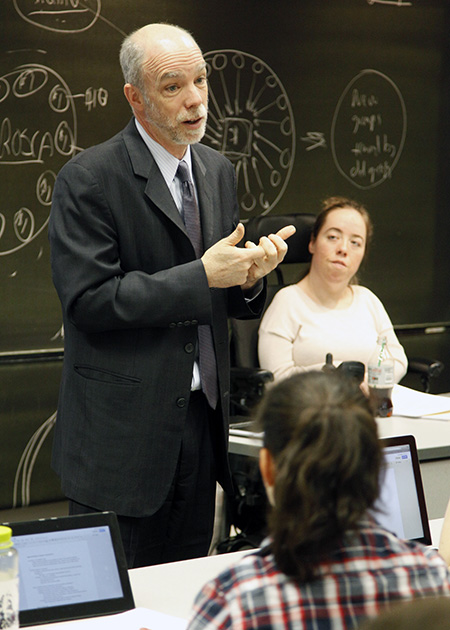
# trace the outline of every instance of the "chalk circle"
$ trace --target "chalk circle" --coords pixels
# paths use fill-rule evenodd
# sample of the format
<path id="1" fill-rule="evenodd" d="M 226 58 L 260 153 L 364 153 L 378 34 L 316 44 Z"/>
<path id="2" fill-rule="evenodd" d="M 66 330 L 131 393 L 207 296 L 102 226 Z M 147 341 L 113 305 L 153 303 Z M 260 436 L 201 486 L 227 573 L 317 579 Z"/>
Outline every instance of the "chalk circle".
<path id="1" fill-rule="evenodd" d="M 52 195 L 56 179 L 56 175 L 53 171 L 47 170 L 38 177 L 36 185 L 36 196 L 40 204 L 47 206 L 51 206 Z"/>
<path id="2" fill-rule="evenodd" d="M 0 167 L 3 172 L 2 184 L 0 231 L 0 256 L 11 254 L 23 248 L 45 230 L 48 223 L 52 194 L 57 172 L 77 150 L 77 120 L 73 96 L 63 78 L 50 68 L 41 64 L 32 63 L 17 66 L 0 77 L 0 126 L 2 140 L 0 144 Z"/>
<path id="3" fill-rule="evenodd" d="M 219 71 L 223 70 L 227 67 L 228 63 L 228 60 L 226 56 L 222 54 L 216 54 L 212 60 L 212 68 L 217 71 Z"/>
<path id="4" fill-rule="evenodd" d="M 27 243 L 33 238 L 35 230 L 35 220 L 34 215 L 27 207 L 23 207 L 15 213 L 13 222 L 14 228 L 15 233 L 18 240 L 23 243 Z"/>
<path id="5" fill-rule="evenodd" d="M 392 173 L 401 156 L 407 132 L 407 115 L 405 103 L 399 88 L 387 75 L 372 69 L 364 69 L 348 83 L 339 99 L 333 116 L 331 128 L 331 149 L 334 162 L 339 172 L 358 189 L 370 189 L 392 179 Z"/>
<path id="6" fill-rule="evenodd" d="M 295 156 L 295 121 L 289 98 L 279 77 L 262 59 L 242 51 L 231 49 L 224 49 L 205 52 L 209 90 L 209 114 L 206 132 L 203 142 L 218 150 L 232 162 L 236 172 L 238 201 L 244 220 L 270 212 L 277 204 L 283 195 L 291 175 Z"/>
<path id="7" fill-rule="evenodd" d="M 69 109 L 71 105 L 72 99 L 70 92 L 65 87 L 60 84 L 56 84 L 52 89 L 49 94 L 48 103 L 50 108 L 54 111 L 59 113 L 63 113 Z"/>
<path id="8" fill-rule="evenodd" d="M 9 82 L 4 77 L 0 77 L 0 103 L 8 97 L 11 90 L 11 87 Z"/>
<path id="9" fill-rule="evenodd" d="M 92 27 L 99 17 L 101 10 L 101 0 L 67 0 L 63 3 L 59 1 L 41 3 L 38 9 L 36 0 L 13 0 L 13 4 L 16 11 L 21 18 L 27 22 L 39 28 L 60 33 L 77 33 L 85 31 Z"/>
<path id="10" fill-rule="evenodd" d="M 256 198 L 250 192 L 246 192 L 245 194 L 240 197 L 240 203 L 242 207 L 246 212 L 250 212 L 255 208 L 256 204 Z"/>
<path id="11" fill-rule="evenodd" d="M 270 182 L 273 187 L 276 187 L 280 185 L 282 178 L 280 172 L 276 170 L 273 170 L 270 175 Z"/>
<path id="12" fill-rule="evenodd" d="M 232 62 L 235 67 L 240 70 L 240 69 L 244 68 L 245 64 L 245 62 L 244 58 L 242 54 L 237 54 L 232 57 Z"/>
<path id="13" fill-rule="evenodd" d="M 23 67 L 12 84 L 12 92 L 15 97 L 20 98 L 25 98 L 37 93 L 45 86 L 48 80 L 48 73 L 47 68 L 35 66 L 30 66 L 28 67 Z"/>

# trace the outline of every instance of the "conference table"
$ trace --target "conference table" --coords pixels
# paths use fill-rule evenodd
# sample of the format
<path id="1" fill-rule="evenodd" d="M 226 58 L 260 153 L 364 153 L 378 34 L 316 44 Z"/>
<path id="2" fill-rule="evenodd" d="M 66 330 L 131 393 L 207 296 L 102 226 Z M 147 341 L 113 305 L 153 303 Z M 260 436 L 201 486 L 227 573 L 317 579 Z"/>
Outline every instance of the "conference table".
<path id="1" fill-rule="evenodd" d="M 389 418 L 377 418 L 380 437 L 389 437 L 397 435 L 411 435 L 415 437 L 418 450 L 421 471 L 429 518 L 439 518 L 443 516 L 450 496 L 450 418 L 446 420 L 435 420 L 428 418 L 409 418 L 393 416 Z M 229 451 L 234 454 L 257 457 L 262 443 L 261 438 L 232 434 L 230 438 Z"/>
<path id="2" fill-rule="evenodd" d="M 123 614 L 84 620 L 36 626 L 30 626 L 28 630 L 140 630 L 144 627 L 154 630 L 185 630 L 195 596 L 206 582 L 250 552 L 246 550 L 220 555 L 216 555 L 190 560 L 129 570 L 130 581 L 136 606 L 136 610 Z M 443 519 L 433 519 L 430 523 L 433 545 L 438 546 Z"/>
<path id="3" fill-rule="evenodd" d="M 29 627 L 29 630 L 49 628 L 53 630 L 138 630 L 145 628 L 152 630 L 185 630 L 194 599 L 204 583 L 235 562 L 250 551 L 246 550 L 237 552 L 130 570 L 129 575 L 136 606 L 136 610 L 108 617 Z M 407 402 L 413 402 L 413 410 L 394 399 L 394 415 L 389 418 L 377 418 L 380 438 L 398 435 L 414 435 L 417 444 L 430 524 L 433 545 L 438 546 L 444 515 L 450 492 L 449 486 L 450 472 L 450 397 L 422 395 L 417 398 L 416 393 L 401 388 L 398 393 L 407 398 Z M 255 458 L 255 463 L 262 443 L 262 435 L 231 427 L 229 453 Z M 431 412 L 428 416 L 420 411 Z M 398 415 L 399 410 L 405 415 Z"/>
<path id="4" fill-rule="evenodd" d="M 400 386 L 396 386 L 393 393 L 394 415 L 388 418 L 376 418 L 380 437 L 389 437 L 399 435 L 413 435 L 416 441 L 429 519 L 435 519 L 443 517 L 450 495 L 450 396 L 426 394 Z M 260 435 L 232 427 L 230 431 L 229 453 L 239 455 L 243 455 L 256 458 L 262 445 L 262 439 Z"/>
<path id="5" fill-rule="evenodd" d="M 247 550 L 218 555 L 192 560 L 130 570 L 130 579 L 136 606 L 142 606 L 152 608 L 160 612 L 188 619 L 193 601 L 203 584 L 243 556 L 251 552 Z M 443 518 L 430 520 L 430 527 L 433 546 L 438 547 Z"/>

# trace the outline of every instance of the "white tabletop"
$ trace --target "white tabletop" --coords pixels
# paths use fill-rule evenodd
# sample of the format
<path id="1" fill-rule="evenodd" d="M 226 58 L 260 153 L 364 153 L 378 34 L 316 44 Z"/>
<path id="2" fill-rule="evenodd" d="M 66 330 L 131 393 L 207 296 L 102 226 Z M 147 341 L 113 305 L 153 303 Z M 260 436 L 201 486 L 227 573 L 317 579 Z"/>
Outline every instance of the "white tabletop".
<path id="1" fill-rule="evenodd" d="M 172 563 L 130 570 L 129 574 L 136 606 L 145 607 L 175 616 L 188 619 L 196 595 L 207 581 L 218 575 L 221 571 L 240 559 L 244 555 L 250 552 L 247 550 Z"/>
<path id="2" fill-rule="evenodd" d="M 420 461 L 424 461 L 433 459 L 450 458 L 450 423 L 448 419 L 421 418 L 407 418 L 394 416 L 390 418 L 378 418 L 377 421 L 380 437 L 388 437 L 396 435 L 410 434 L 414 435 L 417 445 Z"/>
<path id="3" fill-rule="evenodd" d="M 420 461 L 443 458 L 450 458 L 450 422 L 447 418 L 443 419 L 425 418 L 410 418 L 393 416 L 389 418 L 377 418 L 380 437 L 388 437 L 398 435 L 413 434 L 416 440 Z M 258 456 L 262 442 L 261 438 L 253 437 L 245 437 L 241 435 L 235 435 L 231 428 L 229 449 L 230 453 L 254 456 Z"/>
<path id="4" fill-rule="evenodd" d="M 146 607 L 164 613 L 187 619 L 190 614 L 195 596 L 206 582 L 237 561 L 244 555 L 252 552 L 247 550 L 186 561 L 136 569 L 130 571 L 130 578 L 136 606 Z M 443 518 L 430 521 L 430 526 L 433 545 L 438 546 Z"/>
<path id="5" fill-rule="evenodd" d="M 416 440 L 420 461 L 450 458 L 450 400 L 448 396 L 429 395 L 398 385 L 394 389 L 393 395 L 394 403 L 394 413 L 397 408 L 397 414 L 389 418 L 377 418 L 380 437 L 388 437 L 398 435 L 413 434 Z M 235 431 L 231 426 L 229 452 L 232 453 L 257 457 L 261 444 L 261 439 L 255 436 L 251 437 L 245 436 L 242 431 Z M 433 413 L 431 415 L 418 416 L 422 412 Z M 438 411 L 442 413 L 434 413 Z"/>

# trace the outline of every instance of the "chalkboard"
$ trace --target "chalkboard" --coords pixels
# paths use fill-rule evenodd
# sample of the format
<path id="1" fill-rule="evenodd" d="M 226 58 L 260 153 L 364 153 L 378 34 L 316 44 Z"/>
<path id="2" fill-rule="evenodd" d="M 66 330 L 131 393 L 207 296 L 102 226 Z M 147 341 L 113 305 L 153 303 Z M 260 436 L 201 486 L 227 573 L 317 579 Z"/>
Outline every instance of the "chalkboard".
<path id="1" fill-rule="evenodd" d="M 47 227 L 53 185 L 57 172 L 72 155 L 113 135 L 126 125 L 131 113 L 123 95 L 118 53 L 124 35 L 148 22 L 163 21 L 182 25 L 193 33 L 207 58 L 210 87 L 210 114 L 205 142 L 227 155 L 234 163 L 238 177 L 238 193 L 242 219 L 263 213 L 318 212 L 320 199 L 337 194 L 351 196 L 368 205 L 375 225 L 375 240 L 362 280 L 381 297 L 396 325 L 420 325 L 450 321 L 450 215 L 447 208 L 449 193 L 449 55 L 450 11 L 448 0 L 225 0 L 102 0 L 1 0 L 0 99 L 0 190 L 0 354 L 62 349 L 60 306 L 51 281 Z"/>

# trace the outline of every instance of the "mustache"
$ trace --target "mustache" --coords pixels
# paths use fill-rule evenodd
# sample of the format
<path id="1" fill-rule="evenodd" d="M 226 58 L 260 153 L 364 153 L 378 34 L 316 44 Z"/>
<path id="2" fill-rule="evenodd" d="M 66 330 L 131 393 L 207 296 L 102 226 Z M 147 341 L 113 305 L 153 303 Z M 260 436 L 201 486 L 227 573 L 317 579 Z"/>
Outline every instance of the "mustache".
<path id="1" fill-rule="evenodd" d="M 184 114 L 180 114 L 177 118 L 177 122 L 184 122 L 192 120 L 195 120 L 199 118 L 207 118 L 207 108 L 202 104 L 190 111 L 188 117 Z"/>

